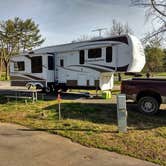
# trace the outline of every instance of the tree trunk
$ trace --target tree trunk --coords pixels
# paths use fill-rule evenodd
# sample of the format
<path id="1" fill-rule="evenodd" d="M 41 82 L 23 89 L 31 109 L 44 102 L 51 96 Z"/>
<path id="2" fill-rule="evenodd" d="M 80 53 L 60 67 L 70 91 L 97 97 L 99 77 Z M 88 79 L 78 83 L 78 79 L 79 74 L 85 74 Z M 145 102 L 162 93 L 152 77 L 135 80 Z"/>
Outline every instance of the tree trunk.
<path id="1" fill-rule="evenodd" d="M 5 61 L 4 60 L 5 70 L 5 80 L 8 80 L 9 72 L 9 63 Z"/>
<path id="2" fill-rule="evenodd" d="M 118 73 L 118 81 L 121 81 L 123 79 L 121 77 L 121 73 Z"/>
<path id="3" fill-rule="evenodd" d="M 3 66 L 2 62 L 2 58 L 0 58 L 0 79 L 2 75 L 2 64 Z"/>

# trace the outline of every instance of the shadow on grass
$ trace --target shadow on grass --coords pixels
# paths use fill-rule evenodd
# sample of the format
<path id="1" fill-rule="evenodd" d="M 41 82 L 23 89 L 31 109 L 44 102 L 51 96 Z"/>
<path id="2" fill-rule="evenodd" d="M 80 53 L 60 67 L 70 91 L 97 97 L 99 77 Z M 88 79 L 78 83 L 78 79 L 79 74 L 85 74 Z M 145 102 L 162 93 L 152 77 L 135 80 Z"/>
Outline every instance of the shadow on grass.
<path id="1" fill-rule="evenodd" d="M 77 100 L 81 98 L 88 98 L 89 96 L 84 93 L 78 93 L 80 92 L 76 93 L 63 93 L 61 94 L 61 98 L 67 100 Z M 51 94 L 47 94 L 44 96 L 44 100 L 48 101 L 51 100 L 55 100 L 57 98 L 57 94 L 53 93 L 49 93 Z"/>
<path id="2" fill-rule="evenodd" d="M 117 133 L 117 131 L 113 131 L 103 130 L 87 129 L 82 129 L 76 128 L 72 127 L 74 128 L 46 128 L 48 129 L 40 128 L 26 129 L 19 129 L 17 130 L 24 131 L 49 131 L 50 132 L 55 131 L 53 132 L 58 131 L 74 131 L 83 132 L 81 131 L 85 132 L 89 132 L 102 133 Z"/>
<path id="3" fill-rule="evenodd" d="M 71 119 L 87 121 L 99 124 L 117 125 L 117 117 L 116 104 L 90 103 L 62 103 L 61 106 L 61 114 L 63 119 Z M 127 104 L 128 115 L 127 124 L 128 122 L 128 127 L 133 127 L 131 128 L 142 130 L 151 129 L 164 126 L 166 125 L 166 110 L 160 110 L 160 112 L 156 115 L 151 116 L 140 113 L 137 108 L 136 104 L 130 103 Z M 43 109 L 46 110 L 56 110 L 58 115 L 58 105 L 56 104 L 57 105 L 52 105 L 45 108 Z"/>

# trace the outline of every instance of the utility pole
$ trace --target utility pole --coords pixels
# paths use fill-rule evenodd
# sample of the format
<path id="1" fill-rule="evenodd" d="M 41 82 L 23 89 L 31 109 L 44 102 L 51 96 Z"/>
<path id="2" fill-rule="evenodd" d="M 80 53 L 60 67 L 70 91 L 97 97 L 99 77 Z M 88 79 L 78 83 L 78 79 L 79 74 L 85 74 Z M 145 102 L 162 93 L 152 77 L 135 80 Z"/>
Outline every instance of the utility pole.
<path id="1" fill-rule="evenodd" d="M 99 37 L 101 37 L 102 31 L 108 29 L 106 28 L 97 28 L 99 29 L 92 30 L 92 32 L 96 32 L 96 30 L 99 34 Z"/>

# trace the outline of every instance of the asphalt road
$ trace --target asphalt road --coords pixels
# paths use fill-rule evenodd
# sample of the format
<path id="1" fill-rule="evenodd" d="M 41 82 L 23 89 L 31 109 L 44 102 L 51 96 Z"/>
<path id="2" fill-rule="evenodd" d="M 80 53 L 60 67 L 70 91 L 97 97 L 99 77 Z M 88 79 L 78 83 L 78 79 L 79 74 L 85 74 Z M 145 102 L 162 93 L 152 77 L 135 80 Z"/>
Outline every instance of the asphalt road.
<path id="1" fill-rule="evenodd" d="M 85 147 L 79 144 L 71 142 L 71 140 L 56 135 L 52 135 L 45 132 L 38 131 L 34 131 L 30 129 L 17 125 L 10 124 L 0 123 L 0 166 L 155 166 L 155 164 L 133 158 L 102 150 L 98 149 Z"/>

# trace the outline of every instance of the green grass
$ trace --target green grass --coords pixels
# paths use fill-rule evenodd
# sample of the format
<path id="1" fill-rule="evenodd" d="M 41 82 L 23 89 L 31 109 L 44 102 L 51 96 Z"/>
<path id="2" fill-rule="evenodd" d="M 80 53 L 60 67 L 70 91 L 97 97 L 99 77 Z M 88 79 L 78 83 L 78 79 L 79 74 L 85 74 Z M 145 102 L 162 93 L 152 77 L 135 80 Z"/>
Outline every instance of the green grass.
<path id="1" fill-rule="evenodd" d="M 166 77 L 166 72 L 163 72 L 159 73 L 154 73 L 155 76 L 162 76 Z"/>
<path id="2" fill-rule="evenodd" d="M 0 81 L 4 81 L 5 79 L 5 75 L 3 73 L 0 78 Z"/>
<path id="3" fill-rule="evenodd" d="M 5 76 L 5 72 L 2 72 L 1 74 L 0 81 L 6 81 Z M 9 75 L 7 80 L 10 80 L 10 76 Z"/>
<path id="4" fill-rule="evenodd" d="M 162 78 L 166 77 L 166 72 L 153 72 L 152 74 L 151 72 L 151 77 L 164 77 Z M 135 76 L 132 76 L 126 75 L 122 73 L 121 75 L 122 79 L 123 80 L 127 79 L 131 79 Z M 120 85 L 121 83 L 122 82 L 118 81 L 118 78 L 116 74 L 115 73 L 115 77 L 114 75 L 115 79 L 114 84 L 116 85 Z M 140 73 L 142 74 L 142 78 L 146 78 L 146 73 L 142 73 L 144 72 Z"/>
<path id="5" fill-rule="evenodd" d="M 63 103 L 61 104 L 62 112 L 62 120 L 58 121 L 58 108 L 57 101 L 39 101 L 35 104 L 29 103 L 25 107 L 25 103 L 21 101 L 17 103 L 13 101 L 5 104 L 0 104 L 0 121 L 3 122 L 15 123 L 30 127 L 36 130 L 41 130 L 60 135 L 70 138 L 71 140 L 90 147 L 94 147 L 108 150 L 131 156 L 163 165 L 166 165 L 166 111 L 163 110 L 160 114 L 155 116 L 149 117 L 142 114 L 137 111 L 135 105 L 130 105 L 128 108 L 128 133 L 124 134 L 117 132 L 116 104 L 112 104 L 100 103 L 83 103 L 75 102 L 67 100 L 63 100 Z"/>

